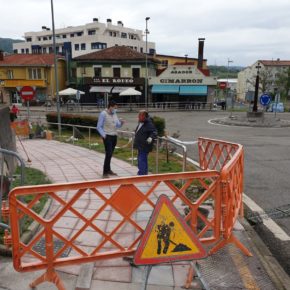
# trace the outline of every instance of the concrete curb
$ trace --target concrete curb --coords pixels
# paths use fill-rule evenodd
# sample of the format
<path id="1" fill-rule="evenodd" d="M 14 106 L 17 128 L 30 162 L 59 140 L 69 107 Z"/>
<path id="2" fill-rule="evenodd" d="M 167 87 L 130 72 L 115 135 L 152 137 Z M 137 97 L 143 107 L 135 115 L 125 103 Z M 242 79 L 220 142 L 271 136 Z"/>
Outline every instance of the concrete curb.
<path id="1" fill-rule="evenodd" d="M 290 278 L 281 266 L 261 239 L 245 218 L 239 220 L 247 233 L 249 240 L 252 244 L 254 250 L 270 278 L 275 285 L 277 290 L 286 290 L 290 289 Z"/>

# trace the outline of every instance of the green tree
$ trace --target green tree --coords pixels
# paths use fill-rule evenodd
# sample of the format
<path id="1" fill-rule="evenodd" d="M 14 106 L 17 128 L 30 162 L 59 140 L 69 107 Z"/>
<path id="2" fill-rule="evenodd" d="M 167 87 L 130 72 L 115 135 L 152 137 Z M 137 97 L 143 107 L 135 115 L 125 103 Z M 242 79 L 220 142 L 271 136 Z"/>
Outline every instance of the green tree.
<path id="1" fill-rule="evenodd" d="M 277 77 L 275 83 L 276 86 L 279 90 L 281 98 L 285 100 L 288 97 L 290 89 L 290 67 L 287 68 L 287 69 L 277 74 Z"/>

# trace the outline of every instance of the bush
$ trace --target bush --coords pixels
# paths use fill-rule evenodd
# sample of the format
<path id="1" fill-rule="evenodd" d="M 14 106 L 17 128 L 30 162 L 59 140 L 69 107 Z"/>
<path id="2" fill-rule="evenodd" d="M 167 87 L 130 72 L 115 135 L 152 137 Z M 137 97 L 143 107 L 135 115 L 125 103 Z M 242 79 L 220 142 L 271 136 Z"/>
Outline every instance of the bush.
<path id="1" fill-rule="evenodd" d="M 157 130 L 158 134 L 158 136 L 164 136 L 165 130 L 165 119 L 157 116 L 153 116 L 152 119 L 153 123 L 155 126 Z"/>
<path id="2" fill-rule="evenodd" d="M 78 115 L 62 113 L 61 116 L 61 123 L 63 124 L 78 125 L 85 126 L 96 127 L 98 119 L 97 117 L 82 115 Z M 47 113 L 46 116 L 47 122 L 52 123 L 57 123 L 58 121 L 57 113 Z M 56 125 L 51 125 L 52 127 L 56 127 Z M 83 128 L 79 128 L 80 130 Z"/>

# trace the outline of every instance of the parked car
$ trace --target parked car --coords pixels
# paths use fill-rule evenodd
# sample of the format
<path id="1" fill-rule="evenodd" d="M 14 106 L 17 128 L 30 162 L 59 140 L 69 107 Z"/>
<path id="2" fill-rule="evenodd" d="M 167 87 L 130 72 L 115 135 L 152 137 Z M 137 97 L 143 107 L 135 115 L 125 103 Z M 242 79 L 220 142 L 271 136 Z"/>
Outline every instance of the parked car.
<path id="1" fill-rule="evenodd" d="M 284 112 L 285 108 L 284 110 L 284 104 L 280 102 L 278 103 L 271 103 L 270 106 L 269 110 L 267 111 L 272 112 Z"/>

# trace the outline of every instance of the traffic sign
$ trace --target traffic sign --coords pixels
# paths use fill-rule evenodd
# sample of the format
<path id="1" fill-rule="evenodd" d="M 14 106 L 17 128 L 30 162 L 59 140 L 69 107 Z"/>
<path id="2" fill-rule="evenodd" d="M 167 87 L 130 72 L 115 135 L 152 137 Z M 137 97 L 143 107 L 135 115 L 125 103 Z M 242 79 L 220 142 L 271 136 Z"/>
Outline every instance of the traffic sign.
<path id="1" fill-rule="evenodd" d="M 220 82 L 219 85 L 220 90 L 221 89 L 225 89 L 227 87 L 227 83 L 225 82 Z"/>
<path id="2" fill-rule="evenodd" d="M 137 265 L 150 265 L 168 262 L 199 259 L 203 258 L 207 256 L 206 252 L 198 238 L 184 220 L 166 195 L 161 195 L 158 200 L 149 222 L 144 232 L 134 256 L 134 263 Z"/>
<path id="3" fill-rule="evenodd" d="M 20 91 L 20 94 L 22 98 L 24 101 L 28 101 L 32 100 L 35 94 L 35 90 L 32 87 L 28 86 L 23 86 Z"/>
<path id="4" fill-rule="evenodd" d="M 260 101 L 261 105 L 265 106 L 269 105 L 271 101 L 271 97 L 267 94 L 264 94 L 260 96 Z"/>

